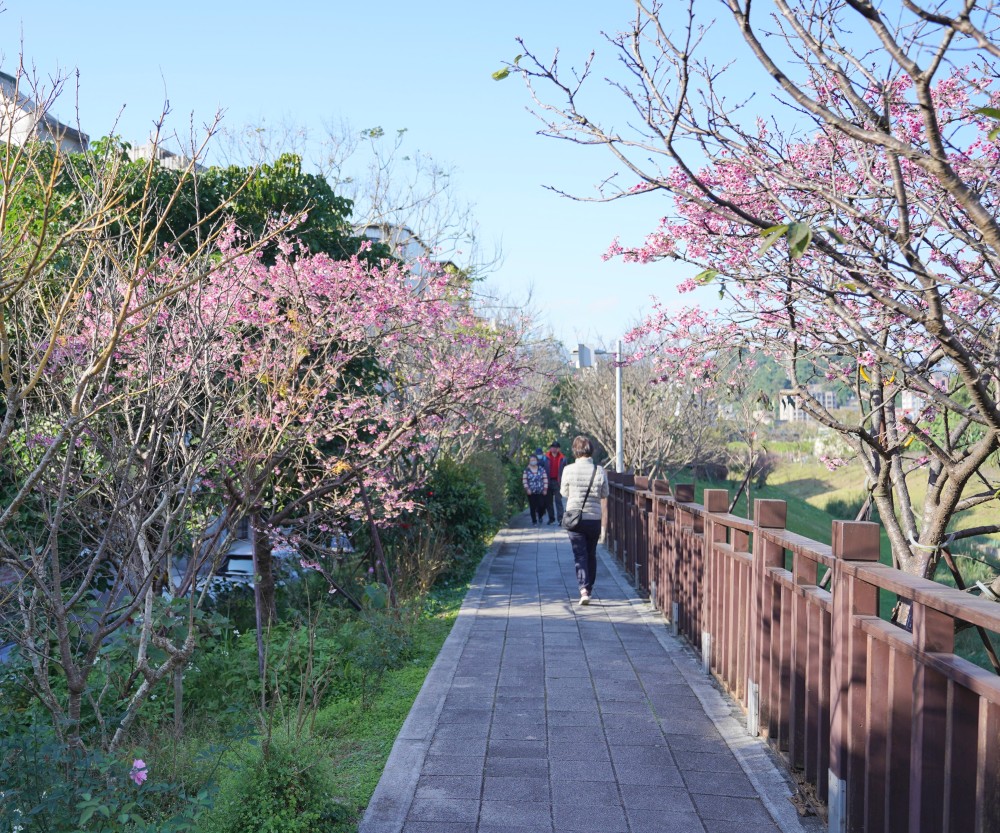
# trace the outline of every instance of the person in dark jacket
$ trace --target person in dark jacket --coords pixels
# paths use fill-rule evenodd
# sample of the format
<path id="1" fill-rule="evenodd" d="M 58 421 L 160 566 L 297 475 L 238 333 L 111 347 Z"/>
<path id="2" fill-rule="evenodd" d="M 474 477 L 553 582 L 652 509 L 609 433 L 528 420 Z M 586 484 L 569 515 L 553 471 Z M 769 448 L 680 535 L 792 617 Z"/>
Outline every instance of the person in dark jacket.
<path id="1" fill-rule="evenodd" d="M 580 605 L 589 605 L 596 575 L 596 549 L 601 532 L 602 516 L 602 500 L 609 495 L 609 483 L 604 469 L 597 466 L 592 457 L 593 449 L 591 441 L 584 435 L 575 438 L 571 447 L 576 461 L 562 470 L 561 495 L 566 499 L 565 510 L 582 509 L 582 519 L 576 531 L 568 531 L 571 546 L 573 551 L 577 577 L 580 590 Z"/>
<path id="2" fill-rule="evenodd" d="M 545 513 L 546 498 L 548 490 L 548 476 L 546 471 L 539 463 L 539 458 L 533 455 L 529 458 L 529 466 L 523 471 L 522 482 L 528 501 L 532 525 L 540 524 Z"/>
<path id="3" fill-rule="evenodd" d="M 560 490 L 560 482 L 563 470 L 567 462 L 566 457 L 561 453 L 560 442 L 553 441 L 542 461 L 547 471 L 549 479 L 548 495 L 546 506 L 549 524 L 561 523 L 564 511 L 564 507 Z"/>

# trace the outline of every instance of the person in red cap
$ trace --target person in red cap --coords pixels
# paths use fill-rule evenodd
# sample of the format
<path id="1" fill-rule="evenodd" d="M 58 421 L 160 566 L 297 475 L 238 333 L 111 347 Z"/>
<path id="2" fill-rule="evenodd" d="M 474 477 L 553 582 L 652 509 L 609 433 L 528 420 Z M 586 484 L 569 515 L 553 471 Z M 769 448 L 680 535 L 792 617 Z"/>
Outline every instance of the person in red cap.
<path id="1" fill-rule="evenodd" d="M 546 507 L 549 525 L 562 522 L 564 507 L 560 487 L 563 470 L 567 462 L 566 457 L 561 453 L 560 442 L 553 441 L 544 457 L 549 479 L 549 485 L 546 500 Z"/>

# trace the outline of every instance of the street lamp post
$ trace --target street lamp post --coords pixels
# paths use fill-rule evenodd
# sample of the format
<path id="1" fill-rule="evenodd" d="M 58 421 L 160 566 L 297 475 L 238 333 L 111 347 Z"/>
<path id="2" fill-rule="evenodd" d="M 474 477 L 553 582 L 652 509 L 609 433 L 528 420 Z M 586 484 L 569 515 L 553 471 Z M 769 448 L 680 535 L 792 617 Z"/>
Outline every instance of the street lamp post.
<path id="1" fill-rule="evenodd" d="M 622 368 L 622 339 L 617 340 L 615 375 L 616 434 L 616 454 L 615 459 L 616 473 L 624 473 L 623 417 Z M 593 367 L 593 355 L 610 355 L 607 351 L 593 351 L 584 344 L 578 344 L 577 350 L 573 351 L 577 358 L 576 365 L 578 369 Z"/>

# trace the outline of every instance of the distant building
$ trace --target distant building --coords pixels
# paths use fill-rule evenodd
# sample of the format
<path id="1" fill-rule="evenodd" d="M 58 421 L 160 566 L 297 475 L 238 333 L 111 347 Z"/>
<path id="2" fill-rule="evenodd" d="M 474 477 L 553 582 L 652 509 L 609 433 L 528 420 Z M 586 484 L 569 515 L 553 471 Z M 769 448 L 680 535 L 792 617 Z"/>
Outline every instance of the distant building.
<path id="1" fill-rule="evenodd" d="M 180 171 L 187 170 L 191 165 L 192 159 L 188 156 L 170 151 L 150 140 L 142 145 L 129 147 L 128 152 L 129 158 L 134 161 L 139 160 L 148 160 L 154 157 L 163 168 Z M 198 172 L 204 171 L 205 167 L 195 162 L 194 170 Z"/>
<path id="2" fill-rule="evenodd" d="M 801 401 L 799 397 L 793 395 L 789 389 L 783 389 L 779 394 L 779 410 L 778 417 L 779 421 L 792 422 L 807 422 L 813 419 L 801 406 Z M 838 407 L 837 395 L 835 391 L 822 388 L 818 386 L 809 386 L 806 391 L 824 410 L 831 410 Z"/>
<path id="3" fill-rule="evenodd" d="M 360 226 L 355 230 L 359 235 L 376 243 L 382 243 L 388 247 L 392 256 L 406 263 L 416 263 L 422 259 L 429 259 L 432 254 L 431 250 L 420 238 L 417 234 L 407 227 L 388 223 L 373 223 Z"/>
<path id="4" fill-rule="evenodd" d="M 89 136 L 77 129 L 64 124 L 48 113 L 48 105 L 43 106 L 24 92 L 25 82 L 6 73 L 0 72 L 0 135 L 4 140 L 19 146 L 30 140 L 51 142 L 64 152 L 73 153 L 86 150 L 89 144 Z"/>
<path id="5" fill-rule="evenodd" d="M 920 411 L 925 407 L 926 399 L 911 390 L 906 389 L 901 392 L 900 397 L 900 410 L 904 416 L 912 416 Z"/>
<path id="6" fill-rule="evenodd" d="M 355 227 L 355 233 L 375 243 L 381 243 L 389 248 L 391 256 L 406 264 L 410 269 L 413 276 L 414 290 L 419 293 L 426 285 L 426 278 L 428 274 L 439 268 L 450 274 L 461 274 L 459 267 L 451 261 L 434 259 L 432 249 L 413 231 L 409 227 L 387 223 L 372 223 Z"/>
<path id="7" fill-rule="evenodd" d="M 779 407 L 778 420 L 784 422 L 804 422 L 809 420 L 809 415 L 801 409 L 798 398 L 790 393 L 783 391 L 779 393 Z"/>

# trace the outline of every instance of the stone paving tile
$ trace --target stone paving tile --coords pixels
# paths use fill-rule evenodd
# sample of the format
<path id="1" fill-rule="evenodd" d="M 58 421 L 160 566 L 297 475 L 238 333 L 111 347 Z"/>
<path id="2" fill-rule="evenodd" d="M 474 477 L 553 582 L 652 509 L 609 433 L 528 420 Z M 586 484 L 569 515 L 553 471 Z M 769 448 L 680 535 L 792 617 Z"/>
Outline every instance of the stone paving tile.
<path id="1" fill-rule="evenodd" d="M 665 733 L 668 745 L 678 753 L 690 752 L 711 753 L 726 749 L 725 742 L 717 732 L 712 736 Z"/>
<path id="2" fill-rule="evenodd" d="M 524 776 L 486 776 L 483 786 L 482 796 L 484 800 L 508 801 L 513 800 L 535 802 L 546 802 L 550 801 L 549 781 L 547 777 L 539 776 L 532 777 Z"/>
<path id="3" fill-rule="evenodd" d="M 484 771 L 485 776 L 540 777 L 547 777 L 549 772 L 549 760 L 545 758 L 521 758 L 499 757 L 488 757 L 485 762 Z"/>
<path id="4" fill-rule="evenodd" d="M 549 766 L 552 780 L 570 780 L 578 782 L 593 781 L 615 781 L 615 774 L 610 761 L 606 761 L 589 759 L 585 760 L 567 760 L 549 759 Z"/>
<path id="5" fill-rule="evenodd" d="M 596 696 L 591 692 L 575 690 L 554 694 L 550 694 L 547 699 L 549 708 L 557 710 L 589 711 L 598 712 L 598 702 Z"/>
<path id="6" fill-rule="evenodd" d="M 611 728 L 618 729 L 637 728 L 652 734 L 658 733 L 660 725 L 654 714 L 647 708 L 635 708 L 602 712 L 601 719 L 602 724 L 605 729 Z M 661 739 L 658 743 L 664 743 Z"/>
<path id="7" fill-rule="evenodd" d="M 485 757 L 475 756 L 447 755 L 429 755 L 425 758 L 421 773 L 427 775 L 467 775 L 483 773 L 485 761 Z"/>
<path id="8" fill-rule="evenodd" d="M 665 734 L 680 735 L 692 735 L 700 737 L 718 737 L 718 731 L 708 718 L 679 714 L 675 709 L 655 709 L 660 719 L 662 729 Z"/>
<path id="9" fill-rule="evenodd" d="M 568 741 L 549 741 L 548 748 L 548 756 L 550 760 L 597 760 L 610 761 L 610 755 L 606 743 L 602 740 L 587 743 Z"/>
<path id="10" fill-rule="evenodd" d="M 618 715 L 627 716 L 627 720 L 637 723 L 641 718 L 653 722 L 653 711 L 648 701 L 644 699 L 636 700 L 622 700 L 602 699 L 600 706 L 603 715 Z"/>
<path id="11" fill-rule="evenodd" d="M 552 805 L 565 804 L 577 805 L 583 801 L 604 805 L 614 805 L 621 802 L 620 792 L 617 784 L 612 781 L 603 782 L 593 781 L 588 781 L 581 787 L 581 782 L 552 779 L 551 784 Z"/>
<path id="12" fill-rule="evenodd" d="M 563 725 L 553 725 L 548 728 L 548 741 L 553 742 L 594 743 L 604 743 L 604 732 L 602 726 L 598 724 L 591 726 Z"/>
<path id="13" fill-rule="evenodd" d="M 491 738 L 487 750 L 488 756 L 493 757 L 526 758 L 545 758 L 546 752 L 546 740 L 531 741 L 503 739 L 495 739 Z"/>
<path id="14" fill-rule="evenodd" d="M 658 769 L 677 769 L 673 754 L 667 746 L 616 746 L 612 745 L 610 749 L 611 757 L 616 766 L 623 764 L 636 764 Z"/>
<path id="15" fill-rule="evenodd" d="M 779 829 L 770 819 L 765 822 L 748 822 L 744 820 L 737 821 L 714 819 L 704 819 L 703 823 L 707 833 L 779 833 Z"/>
<path id="16" fill-rule="evenodd" d="M 422 775 L 418 781 L 415 795 L 416 799 L 480 799 L 483 779 L 478 775 L 453 776 L 435 775 Z"/>
<path id="17" fill-rule="evenodd" d="M 639 809 L 626 810 L 632 833 L 705 833 L 705 828 L 697 814 L 690 812 L 684 812 L 676 813 L 659 810 Z"/>
<path id="18" fill-rule="evenodd" d="M 575 726 L 584 727 L 593 726 L 598 727 L 602 725 L 601 720 L 601 714 L 598 712 L 584 712 L 582 713 L 570 710 L 556 710 L 550 709 L 547 713 L 547 722 L 550 727 L 559 726 Z"/>
<path id="19" fill-rule="evenodd" d="M 452 739 L 475 740 L 485 739 L 489 733 L 489 724 L 485 722 L 474 723 L 468 722 L 460 723 L 441 723 L 435 732 L 434 739 Z"/>
<path id="20" fill-rule="evenodd" d="M 695 812 L 695 807 L 688 791 L 681 787 L 669 787 L 628 784 L 624 784 L 619 787 L 623 803 L 627 810 L 650 810 L 689 813 Z"/>
<path id="21" fill-rule="evenodd" d="M 536 826 L 527 826 L 503 824 L 485 823 L 481 822 L 476 829 L 476 833 L 545 833 L 552 830 L 551 824 L 540 828 Z M 462 833 L 473 833 L 467 827 Z M 408 827 L 406 833 L 410 833 Z"/>
<path id="22" fill-rule="evenodd" d="M 605 735 L 609 743 L 615 745 L 646 745 L 651 746 L 664 745 L 666 741 L 663 736 L 656 727 L 651 727 L 645 724 L 639 725 L 624 725 L 605 725 Z"/>
<path id="23" fill-rule="evenodd" d="M 619 785 L 636 785 L 681 787 L 685 786 L 679 770 L 674 767 L 651 767 L 642 763 L 628 760 L 623 760 L 614 764 L 615 774 Z"/>
<path id="24" fill-rule="evenodd" d="M 531 709 L 545 710 L 545 698 L 542 693 L 530 695 L 519 694 L 513 687 L 509 692 L 497 692 L 495 699 L 495 709 L 504 710 Z"/>
<path id="25" fill-rule="evenodd" d="M 415 799 L 410 807 L 407 817 L 407 821 L 425 822 L 463 822 L 467 824 L 474 824 L 479 816 L 480 803 L 478 799 L 468 800 Z"/>
<path id="26" fill-rule="evenodd" d="M 526 722 L 521 721 L 499 722 L 495 721 L 490 729 L 490 739 L 497 739 L 538 741 L 546 739 L 546 727 L 544 722 L 536 722 L 532 721 Z"/>
<path id="27" fill-rule="evenodd" d="M 460 690 L 451 690 L 444 699 L 444 709 L 458 709 L 481 708 L 484 702 L 484 698 L 488 702 L 492 702 L 492 696 L 485 698 L 483 694 L 475 692 L 467 693 Z"/>
<path id="28" fill-rule="evenodd" d="M 620 805 L 604 805 L 596 803 L 585 796 L 581 796 L 580 801 L 574 804 L 558 804 L 553 807 L 553 816 L 556 830 L 562 833 L 600 831 L 604 833 L 630 833 L 624 810 Z"/>
<path id="29" fill-rule="evenodd" d="M 749 779 L 742 773 L 727 773 L 722 777 L 717 773 L 702 771 L 686 771 L 682 769 L 682 776 L 688 789 L 692 794 L 696 793 L 738 797 L 756 797 L 757 793 Z"/>
<path id="30" fill-rule="evenodd" d="M 484 708 L 452 708 L 442 710 L 438 718 L 439 724 L 472 724 L 476 725 L 489 722 L 492 713 L 492 709 Z"/>
<path id="31" fill-rule="evenodd" d="M 482 822 L 492 824 L 518 825 L 543 830 L 551 829 L 551 806 L 548 801 L 538 802 L 531 802 L 515 800 L 506 800 L 502 801 L 483 801 L 481 807 L 480 818 Z"/>
<path id="32" fill-rule="evenodd" d="M 721 751 L 717 753 L 704 753 L 685 751 L 677 751 L 676 756 L 678 766 L 687 771 L 700 771 L 718 773 L 730 773 L 742 775 L 743 771 L 731 753 Z"/>
<path id="33" fill-rule="evenodd" d="M 527 686 L 520 684 L 510 684 L 506 685 L 497 685 L 495 693 L 495 698 L 496 702 L 517 703 L 522 703 L 535 700 L 544 702 L 545 691 L 543 685 L 533 686 Z"/>
<path id="34" fill-rule="evenodd" d="M 448 737 L 434 739 L 431 743 L 428 752 L 433 755 L 486 755 L 486 738 Z"/>
<path id="35" fill-rule="evenodd" d="M 771 822 L 771 818 L 758 798 L 746 798 L 700 794 L 693 794 L 692 799 L 700 816 L 704 819 L 714 819 L 747 823 L 763 824 Z"/>

